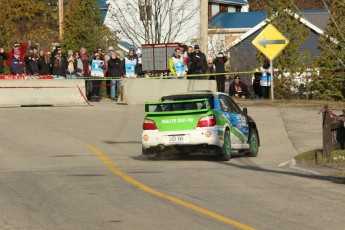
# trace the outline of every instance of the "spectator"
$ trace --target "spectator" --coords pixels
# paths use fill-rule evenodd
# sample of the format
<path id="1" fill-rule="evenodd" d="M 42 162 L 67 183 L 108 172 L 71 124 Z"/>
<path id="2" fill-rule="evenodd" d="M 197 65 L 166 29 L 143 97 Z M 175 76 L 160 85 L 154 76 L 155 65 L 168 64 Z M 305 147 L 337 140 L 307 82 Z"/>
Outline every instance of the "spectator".
<path id="1" fill-rule="evenodd" d="M 188 73 L 191 63 L 191 58 L 193 51 L 193 47 L 191 46 L 190 45 L 187 49 L 187 63 L 186 70 Z"/>
<path id="2" fill-rule="evenodd" d="M 260 70 L 262 74 L 260 82 L 261 87 L 262 91 L 263 98 L 265 99 L 269 99 L 269 95 L 270 91 L 272 78 L 271 77 L 272 67 L 270 66 L 270 62 L 268 58 L 266 58 L 265 57 L 264 62 L 263 66 L 260 69 Z"/>
<path id="3" fill-rule="evenodd" d="M 26 64 L 26 74 L 33 75 L 38 74 L 38 63 L 37 47 L 33 46 L 30 46 L 29 49 L 29 53 L 25 54 L 24 56 L 24 60 Z"/>
<path id="4" fill-rule="evenodd" d="M 117 78 L 120 80 L 111 80 L 111 84 L 110 97 L 111 99 L 116 100 L 121 90 L 121 76 L 122 72 L 121 65 L 121 59 L 117 57 L 117 55 L 115 51 L 111 51 L 110 54 L 110 58 L 108 62 L 108 66 L 107 75 L 105 76 L 112 78 Z"/>
<path id="5" fill-rule="evenodd" d="M 261 87 L 262 88 L 260 84 L 261 76 L 262 75 L 261 72 L 257 72 L 254 74 L 253 85 L 253 89 L 255 96 L 255 98 L 260 99 L 262 98 L 262 91 Z"/>
<path id="6" fill-rule="evenodd" d="M 225 73 L 225 64 L 228 60 L 228 58 L 221 52 L 219 52 L 217 56 L 214 60 L 213 63 L 215 64 L 216 72 L 217 73 Z M 217 87 L 218 92 L 225 92 L 225 83 L 226 77 L 224 74 L 216 75 Z"/>
<path id="7" fill-rule="evenodd" d="M 236 74 L 232 83 L 229 88 L 229 94 L 231 97 L 242 98 L 248 98 L 249 96 L 249 92 L 247 87 L 246 84 L 240 81 L 240 77 L 237 75 Z"/>
<path id="8" fill-rule="evenodd" d="M 181 51 L 180 48 L 175 48 L 174 54 L 172 56 L 169 60 L 169 69 L 172 75 L 177 76 L 185 76 L 186 74 L 185 67 L 183 59 L 181 55 Z"/>
<path id="9" fill-rule="evenodd" d="M 207 62 L 205 54 L 200 51 L 200 49 L 199 45 L 195 45 L 194 47 L 194 51 L 191 55 L 191 63 L 190 67 L 188 71 L 188 74 L 202 74 L 206 73 L 207 67 Z M 198 77 L 193 77 L 193 79 L 206 79 L 206 77 L 204 76 L 196 76 Z"/>
<path id="10" fill-rule="evenodd" d="M 181 53 L 181 57 L 183 58 L 184 66 L 185 64 L 185 68 L 187 71 L 188 61 L 188 57 L 187 52 L 185 47 L 187 47 L 186 45 L 182 44 L 180 44 L 179 46 Z"/>
<path id="11" fill-rule="evenodd" d="M 50 62 L 50 58 L 49 53 L 50 52 L 41 50 L 39 53 L 38 58 L 38 62 L 37 60 L 39 74 L 43 75 L 47 75 L 50 74 L 50 68 L 48 63 Z"/>
<path id="12" fill-rule="evenodd" d="M 66 77 L 69 78 L 75 78 L 75 72 L 74 57 L 73 52 L 72 50 L 68 50 L 67 63 L 67 70 Z"/>
<path id="13" fill-rule="evenodd" d="M 75 72 L 73 73 L 77 76 L 75 77 L 83 77 L 84 72 L 83 71 L 83 64 L 81 58 L 80 59 L 81 55 L 80 52 L 76 51 L 76 53 L 75 51 L 73 55 L 74 57 L 74 68 Z"/>
<path id="14" fill-rule="evenodd" d="M 214 66 L 213 61 L 210 57 L 210 60 L 209 58 L 207 62 L 208 64 L 208 68 L 206 72 L 206 73 L 213 74 L 214 72 Z M 209 75 L 208 79 L 211 80 L 215 80 L 215 76 L 213 75 Z"/>
<path id="15" fill-rule="evenodd" d="M 100 59 L 103 60 L 103 78 L 106 74 L 107 66 L 106 53 L 104 53 L 101 47 L 98 47 L 97 50 L 100 55 Z M 99 91 L 99 97 L 101 101 L 103 93 L 103 88 L 102 83 L 101 81 L 101 87 Z"/>
<path id="16" fill-rule="evenodd" d="M 87 49 L 84 47 L 83 46 L 80 50 L 80 58 L 82 62 L 83 66 L 82 73 L 83 71 L 83 77 L 88 78 L 90 75 L 90 58 L 88 54 L 87 53 Z M 86 92 L 88 100 L 91 100 L 92 82 L 93 81 L 87 80 L 85 81 L 86 91 Z"/>
<path id="17" fill-rule="evenodd" d="M 19 50 L 14 50 L 14 55 L 12 57 L 10 64 L 10 70 L 11 74 L 17 75 L 22 74 L 24 74 L 24 66 L 23 62 L 20 58 L 20 54 L 21 54 Z"/>
<path id="18" fill-rule="evenodd" d="M 135 49 L 131 48 L 128 53 L 128 54 L 122 61 L 122 73 L 124 78 L 137 78 L 138 74 L 137 73 L 137 68 L 138 60 L 136 56 L 134 54 L 134 50 Z"/>
<path id="19" fill-rule="evenodd" d="M 109 48 L 108 46 L 108 52 L 105 56 L 106 66 L 107 64 L 108 65 L 108 61 L 109 61 L 111 57 L 111 53 L 115 50 L 114 49 L 111 45 Z M 111 80 L 106 80 L 106 88 L 107 96 L 110 97 L 111 97 Z M 108 66 L 107 65 L 107 70 L 109 68 Z"/>
<path id="20" fill-rule="evenodd" d="M 345 149 L 345 130 L 344 121 L 345 113 L 345 109 L 343 109 L 341 115 L 335 115 L 336 119 L 339 120 L 340 124 L 340 125 L 336 130 L 336 140 L 340 145 L 340 149 L 343 150 Z"/>
<path id="21" fill-rule="evenodd" d="M 9 55 L 5 52 L 3 48 L 0 48 L 0 74 L 3 74 L 4 72 L 4 60 L 7 60 L 9 57 Z"/>
<path id="22" fill-rule="evenodd" d="M 87 53 L 87 49 L 83 47 L 80 50 L 80 58 L 82 62 L 83 66 L 83 75 L 84 77 L 88 77 L 90 76 L 89 73 L 90 75 L 89 69 L 90 63 L 89 59 L 90 59 L 89 55 Z"/>
<path id="23" fill-rule="evenodd" d="M 62 53 L 62 48 L 59 46 L 58 45 L 54 51 L 53 50 L 51 61 L 52 71 L 52 75 L 54 75 L 66 77 L 67 61 L 65 57 Z"/>
<path id="24" fill-rule="evenodd" d="M 97 49 L 94 53 L 94 57 L 92 58 L 91 65 L 91 77 L 94 78 L 103 78 L 104 76 L 104 71 L 106 68 L 106 66 L 104 62 L 104 57 Z M 91 101 L 93 101 L 100 102 L 100 101 L 102 98 L 102 80 L 92 80 L 92 86 L 91 97 Z"/>
<path id="25" fill-rule="evenodd" d="M 138 60 L 137 69 L 138 76 L 143 76 L 144 74 L 144 73 L 142 69 L 142 53 L 140 49 L 138 49 L 136 53 L 137 55 Z"/>
<path id="26" fill-rule="evenodd" d="M 20 60 L 21 60 L 23 64 L 24 62 L 24 55 L 28 47 L 29 46 L 25 43 L 15 43 L 12 48 L 12 51 L 8 53 L 8 57 L 9 56 L 7 60 L 6 61 L 7 66 L 11 67 L 10 66 L 10 62 L 12 61 L 12 57 L 14 56 L 14 52 L 15 50 L 19 50 L 20 52 Z"/>

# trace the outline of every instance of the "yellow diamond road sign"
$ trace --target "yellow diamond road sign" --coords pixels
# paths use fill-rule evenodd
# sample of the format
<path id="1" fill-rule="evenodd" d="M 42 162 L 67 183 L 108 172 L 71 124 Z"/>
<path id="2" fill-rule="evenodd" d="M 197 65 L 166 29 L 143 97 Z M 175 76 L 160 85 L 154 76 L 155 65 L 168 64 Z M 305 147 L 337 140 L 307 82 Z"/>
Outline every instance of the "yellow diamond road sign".
<path id="1" fill-rule="evenodd" d="M 265 56 L 271 60 L 272 60 L 289 44 L 289 40 L 274 27 L 273 25 L 269 24 L 252 42 L 252 44 L 262 52 Z"/>

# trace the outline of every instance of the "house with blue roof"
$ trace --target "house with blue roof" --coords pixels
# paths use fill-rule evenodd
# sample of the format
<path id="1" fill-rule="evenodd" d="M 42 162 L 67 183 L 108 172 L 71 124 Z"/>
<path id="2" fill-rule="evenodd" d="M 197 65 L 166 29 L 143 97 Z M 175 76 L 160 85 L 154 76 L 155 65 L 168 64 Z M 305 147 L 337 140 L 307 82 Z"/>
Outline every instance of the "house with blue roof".
<path id="1" fill-rule="evenodd" d="M 98 2 L 100 10 L 101 10 L 101 21 L 103 24 L 106 17 L 108 10 L 108 4 L 107 0 L 99 0 Z"/>
<path id="2" fill-rule="evenodd" d="M 219 51 L 226 52 L 230 57 L 231 62 L 230 67 L 230 71 L 245 71 L 252 70 L 261 65 L 256 59 L 255 54 L 257 51 L 252 42 L 268 24 L 266 12 L 243 12 L 241 13 L 221 13 L 212 18 L 209 22 L 209 46 L 211 51 L 210 54 L 212 56 Z M 302 16 L 299 20 L 310 29 L 309 37 L 298 49 L 300 52 L 308 50 L 312 59 L 316 56 L 320 56 L 322 52 L 318 49 L 319 45 L 319 36 L 323 36 L 325 28 L 329 19 L 329 12 L 326 10 L 313 10 L 309 11 L 305 10 L 297 13 Z"/>
<path id="3" fill-rule="evenodd" d="M 145 44 L 144 35 L 139 33 L 144 30 L 138 11 L 138 4 L 130 1 L 131 0 L 106 0 L 109 4 L 109 11 L 105 23 L 107 25 L 114 30 L 116 30 L 121 42 L 119 48 L 126 50 L 131 46 L 140 47 L 141 44 Z M 184 8 L 185 12 L 178 11 L 173 14 L 179 14 L 184 17 L 192 12 L 194 16 L 183 22 L 183 26 L 178 26 L 179 30 L 179 34 L 169 39 L 164 39 L 164 42 L 168 43 L 172 43 L 176 42 L 191 45 L 197 44 L 200 40 L 200 0 L 190 0 Z M 201 0 L 203 1 L 208 1 L 208 18 L 210 19 L 221 13 L 238 12 L 243 12 L 248 11 L 249 6 L 247 0 Z M 138 35 L 133 38 L 130 33 L 128 33 L 129 30 L 138 31 Z M 168 24 L 164 24 L 162 32 L 165 33 L 170 27 Z M 178 6 L 185 1 L 183 0 L 175 0 L 175 5 Z M 121 25 L 125 23 L 128 26 L 125 30 Z M 168 21 L 163 23 L 169 23 Z"/>

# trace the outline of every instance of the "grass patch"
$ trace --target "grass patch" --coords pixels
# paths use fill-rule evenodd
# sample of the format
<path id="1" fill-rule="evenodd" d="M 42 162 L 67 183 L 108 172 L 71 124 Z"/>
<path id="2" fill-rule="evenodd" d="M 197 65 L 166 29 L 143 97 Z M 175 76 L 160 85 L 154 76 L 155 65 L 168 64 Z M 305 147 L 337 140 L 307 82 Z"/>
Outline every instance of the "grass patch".
<path id="1" fill-rule="evenodd" d="M 345 150 L 333 150 L 330 154 L 330 158 L 328 159 L 325 157 L 324 157 L 322 153 L 323 153 L 322 149 L 315 149 L 317 150 L 312 150 L 298 154 L 299 155 L 295 156 L 295 159 L 297 163 L 345 163 Z"/>
<path id="2" fill-rule="evenodd" d="M 306 100 L 273 100 L 275 101 L 269 100 L 248 99 L 235 99 L 235 101 L 241 106 L 239 107 L 252 106 L 259 106 L 263 107 L 267 106 L 272 107 L 313 107 L 322 108 L 325 104 L 329 105 L 330 108 L 335 109 L 342 109 L 344 108 L 344 104 L 343 102 L 331 101 L 326 101 Z"/>

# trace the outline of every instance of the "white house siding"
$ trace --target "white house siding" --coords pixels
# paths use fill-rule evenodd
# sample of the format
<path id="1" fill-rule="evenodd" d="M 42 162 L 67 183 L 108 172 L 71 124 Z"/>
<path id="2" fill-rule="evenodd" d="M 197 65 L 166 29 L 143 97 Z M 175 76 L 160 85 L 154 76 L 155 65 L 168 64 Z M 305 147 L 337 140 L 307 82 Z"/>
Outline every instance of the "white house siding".
<path id="1" fill-rule="evenodd" d="M 185 12 L 179 12 L 176 8 L 174 14 L 179 14 L 182 19 L 187 15 L 194 12 L 194 16 L 190 18 L 187 22 L 185 22 L 180 30 L 176 39 L 168 41 L 169 43 L 176 42 L 191 44 L 191 41 L 199 42 L 198 41 L 200 29 L 200 0 L 189 0 L 185 7 Z M 115 12 L 112 6 L 116 3 L 121 6 L 122 12 L 130 23 L 133 28 L 138 31 L 144 28 L 139 20 L 139 15 L 138 13 L 134 16 L 136 20 L 133 19 L 133 15 L 130 13 L 134 10 L 129 7 L 125 4 L 129 0 L 108 0 L 109 5 L 110 3 L 109 11 Z M 115 21 L 110 18 L 111 12 L 107 14 L 105 22 L 106 25 L 115 30 L 119 32 L 119 39 L 131 43 L 132 43 L 130 39 L 121 31 L 121 29 Z M 169 27 L 169 22 L 166 22 L 162 30 L 163 34 L 167 32 Z M 185 0 L 176 0 L 176 6 L 179 6 Z M 140 39 L 141 44 L 145 43 L 144 39 Z M 153 3 L 155 0 L 152 0 Z M 133 1 L 139 1 L 135 0 Z"/>

